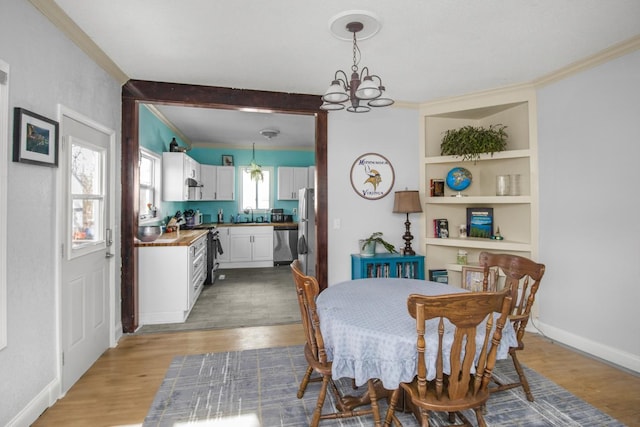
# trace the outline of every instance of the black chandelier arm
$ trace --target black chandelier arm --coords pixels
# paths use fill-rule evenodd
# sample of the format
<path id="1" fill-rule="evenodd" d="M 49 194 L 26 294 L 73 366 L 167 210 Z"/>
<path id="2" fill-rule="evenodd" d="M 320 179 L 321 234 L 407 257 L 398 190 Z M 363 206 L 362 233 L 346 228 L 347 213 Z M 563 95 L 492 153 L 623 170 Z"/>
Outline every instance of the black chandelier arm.
<path id="1" fill-rule="evenodd" d="M 348 83 L 349 79 L 344 71 L 339 69 L 335 73 L 334 78 L 334 82 L 338 82 L 342 84 L 343 88 L 344 88 L 346 92 L 349 88 L 349 84 Z"/>

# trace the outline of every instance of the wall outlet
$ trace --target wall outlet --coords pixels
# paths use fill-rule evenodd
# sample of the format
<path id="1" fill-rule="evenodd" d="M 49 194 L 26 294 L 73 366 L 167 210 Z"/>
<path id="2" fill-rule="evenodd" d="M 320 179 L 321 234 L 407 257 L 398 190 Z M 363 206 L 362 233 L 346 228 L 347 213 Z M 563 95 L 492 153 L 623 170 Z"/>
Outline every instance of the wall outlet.
<path id="1" fill-rule="evenodd" d="M 293 208 L 292 213 L 294 214 L 292 215 L 297 215 L 297 208 Z"/>

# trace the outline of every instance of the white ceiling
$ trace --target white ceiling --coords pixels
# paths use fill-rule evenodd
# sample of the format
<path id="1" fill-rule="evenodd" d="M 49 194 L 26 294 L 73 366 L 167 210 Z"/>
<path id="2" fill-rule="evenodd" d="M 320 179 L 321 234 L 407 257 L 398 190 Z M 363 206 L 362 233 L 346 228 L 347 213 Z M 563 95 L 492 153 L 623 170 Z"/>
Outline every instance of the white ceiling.
<path id="1" fill-rule="evenodd" d="M 379 16 L 381 30 L 371 38 L 358 43 L 362 53 L 360 67 L 368 66 L 371 72 L 381 76 L 389 96 L 400 102 L 416 103 L 533 81 L 640 34 L 640 0 L 275 0 L 265 1 L 235 0 L 54 0 L 64 11 L 118 66 L 131 79 L 147 80 L 319 95 L 325 92 L 337 68 L 349 72 L 352 62 L 351 43 L 337 38 L 329 30 L 329 19 L 347 10 L 365 10 Z M 164 113 L 194 143 L 209 141 L 227 143 L 229 129 L 201 129 L 203 124 L 230 121 L 187 117 L 167 108 Z M 280 127 L 284 139 L 288 124 L 278 124 L 274 117 L 273 125 L 260 120 L 244 138 L 265 139 L 256 133 L 263 127 Z M 332 114 L 350 114 L 343 110 Z"/>

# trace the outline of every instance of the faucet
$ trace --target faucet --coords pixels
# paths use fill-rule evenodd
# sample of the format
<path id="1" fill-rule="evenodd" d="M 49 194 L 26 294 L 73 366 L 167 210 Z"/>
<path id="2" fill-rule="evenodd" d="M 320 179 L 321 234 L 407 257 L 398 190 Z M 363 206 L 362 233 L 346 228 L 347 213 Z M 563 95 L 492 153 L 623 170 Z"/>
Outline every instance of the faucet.
<path id="1" fill-rule="evenodd" d="M 246 215 L 249 213 L 250 210 L 251 216 L 250 222 L 253 223 L 254 221 L 254 212 L 253 208 L 248 207 L 244 209 L 245 216 Z"/>

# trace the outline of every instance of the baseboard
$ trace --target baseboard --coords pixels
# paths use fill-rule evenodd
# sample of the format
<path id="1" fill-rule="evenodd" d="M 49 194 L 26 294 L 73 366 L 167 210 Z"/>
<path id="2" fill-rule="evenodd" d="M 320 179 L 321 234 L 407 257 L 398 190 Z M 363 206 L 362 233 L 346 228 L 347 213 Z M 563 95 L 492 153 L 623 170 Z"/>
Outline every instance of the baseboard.
<path id="1" fill-rule="evenodd" d="M 27 404 L 13 419 L 9 421 L 6 427 L 19 427 L 28 426 L 34 423 L 39 418 L 42 413 L 56 402 L 61 388 L 60 382 L 56 379 L 50 383 Z"/>
<path id="2" fill-rule="evenodd" d="M 568 332 L 541 322 L 537 321 L 536 326 L 545 336 L 558 342 L 613 364 L 640 374 L 640 356 L 629 353 L 585 338 Z"/>

